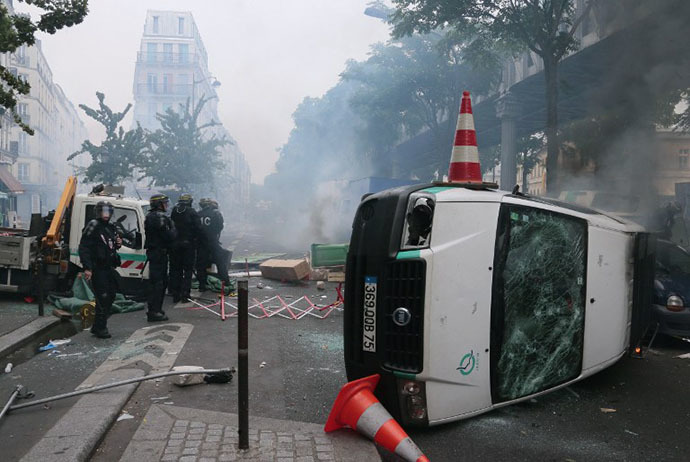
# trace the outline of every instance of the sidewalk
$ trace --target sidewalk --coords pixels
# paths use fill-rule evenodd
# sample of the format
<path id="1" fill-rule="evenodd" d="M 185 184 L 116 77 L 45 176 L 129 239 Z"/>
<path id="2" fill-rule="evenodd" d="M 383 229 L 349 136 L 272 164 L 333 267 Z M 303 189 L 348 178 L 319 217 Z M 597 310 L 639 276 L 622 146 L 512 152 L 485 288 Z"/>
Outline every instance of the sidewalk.
<path id="1" fill-rule="evenodd" d="M 325 434 L 321 425 L 309 423 L 254 417 L 250 417 L 249 450 L 238 450 L 237 414 L 233 414 L 162 405 L 152 405 L 128 446 L 121 460 L 136 462 L 146 460 L 175 461 L 183 462 L 242 461 L 314 462 L 319 461 L 361 461 L 380 460 L 374 444 L 354 433 L 346 430 Z"/>

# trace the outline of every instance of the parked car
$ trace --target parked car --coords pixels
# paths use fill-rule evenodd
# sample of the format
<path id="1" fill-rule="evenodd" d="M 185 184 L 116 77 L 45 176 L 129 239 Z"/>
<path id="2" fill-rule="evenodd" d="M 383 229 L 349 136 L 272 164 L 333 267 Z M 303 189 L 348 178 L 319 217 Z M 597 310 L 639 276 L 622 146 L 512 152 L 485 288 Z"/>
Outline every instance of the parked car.
<path id="1" fill-rule="evenodd" d="M 659 332 L 670 335 L 690 337 L 690 253 L 681 247 L 670 241 L 658 240 L 657 245 L 655 280 L 654 300 L 652 312 L 653 318 L 659 322 Z"/>

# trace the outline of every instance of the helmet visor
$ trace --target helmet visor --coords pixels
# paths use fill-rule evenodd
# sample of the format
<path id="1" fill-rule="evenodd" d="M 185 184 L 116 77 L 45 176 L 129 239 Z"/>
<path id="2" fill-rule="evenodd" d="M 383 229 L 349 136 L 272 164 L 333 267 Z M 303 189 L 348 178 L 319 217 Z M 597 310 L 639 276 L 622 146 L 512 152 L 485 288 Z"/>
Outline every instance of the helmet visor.
<path id="1" fill-rule="evenodd" d="M 109 220 L 112 216 L 114 212 L 114 209 L 112 205 L 105 205 L 101 207 L 100 214 L 100 218 L 105 220 Z"/>

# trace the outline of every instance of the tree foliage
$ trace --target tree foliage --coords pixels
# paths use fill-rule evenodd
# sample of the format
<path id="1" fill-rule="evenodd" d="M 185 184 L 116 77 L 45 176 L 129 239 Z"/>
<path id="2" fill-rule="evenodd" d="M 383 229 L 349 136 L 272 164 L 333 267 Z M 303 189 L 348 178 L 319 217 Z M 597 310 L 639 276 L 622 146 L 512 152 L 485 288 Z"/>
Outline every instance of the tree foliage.
<path id="1" fill-rule="evenodd" d="M 52 34 L 65 27 L 69 27 L 81 23 L 88 11 L 88 0 L 18 0 L 42 10 L 36 21 L 24 14 L 10 14 L 6 6 L 0 2 L 0 53 L 13 53 L 23 45 L 32 46 L 35 42 L 35 32 L 40 31 Z M 10 111 L 15 122 L 26 132 L 33 135 L 33 130 L 23 122 L 16 110 L 17 101 L 18 97 L 30 94 L 30 85 L 11 72 L 7 67 L 0 65 L 0 108 L 1 112 Z"/>
<path id="2" fill-rule="evenodd" d="M 222 125 L 214 120 L 199 125 L 199 118 L 203 108 L 210 98 L 202 97 L 192 109 L 189 99 L 176 110 L 169 108 L 163 113 L 156 116 L 162 127 L 149 134 L 150 152 L 143 168 L 146 177 L 150 179 L 152 185 L 163 186 L 176 186 L 182 190 L 189 190 L 190 186 L 207 183 L 221 166 L 219 158 L 221 147 L 229 143 L 226 138 L 207 134 L 210 128 Z"/>
<path id="3" fill-rule="evenodd" d="M 91 182 L 102 182 L 110 184 L 115 184 L 125 179 L 133 178 L 135 170 L 143 164 L 147 145 L 147 137 L 145 132 L 139 125 L 134 129 L 127 131 L 120 125 L 123 119 L 131 108 L 131 103 L 121 112 L 115 112 L 105 104 L 105 95 L 100 92 L 96 92 L 99 103 L 99 109 L 94 109 L 84 104 L 79 105 L 86 115 L 95 120 L 105 128 L 106 138 L 100 145 L 95 145 L 89 139 L 83 142 L 80 150 L 68 156 L 68 161 L 81 154 L 89 153 L 93 162 L 84 171 L 85 178 Z"/>
<path id="4" fill-rule="evenodd" d="M 530 49 L 543 60 L 546 84 L 547 118 L 546 129 L 548 153 L 547 157 L 549 190 L 555 189 L 556 183 L 559 151 L 557 106 L 558 102 L 558 62 L 570 51 L 578 47 L 575 32 L 597 0 L 588 1 L 583 12 L 577 13 L 575 0 L 393 0 L 396 9 L 390 20 L 394 24 L 393 35 L 399 37 L 419 32 L 424 33 L 437 29 L 450 29 L 461 36 L 469 38 L 468 48 L 472 49 L 497 44 L 516 52 Z"/>
<path id="5" fill-rule="evenodd" d="M 486 94 L 497 82 L 500 71 L 497 67 L 484 72 L 476 72 L 465 62 L 461 49 L 454 46 L 439 47 L 443 36 L 437 34 L 415 35 L 388 43 L 374 45 L 369 59 L 363 62 L 350 62 L 342 78 L 359 83 L 360 87 L 351 100 L 353 107 L 366 123 L 365 137 L 375 149 L 388 148 L 405 137 L 413 136 L 423 130 L 432 130 L 436 138 L 447 132 L 448 124 L 454 125 L 462 91 L 469 90 L 479 94 Z"/>

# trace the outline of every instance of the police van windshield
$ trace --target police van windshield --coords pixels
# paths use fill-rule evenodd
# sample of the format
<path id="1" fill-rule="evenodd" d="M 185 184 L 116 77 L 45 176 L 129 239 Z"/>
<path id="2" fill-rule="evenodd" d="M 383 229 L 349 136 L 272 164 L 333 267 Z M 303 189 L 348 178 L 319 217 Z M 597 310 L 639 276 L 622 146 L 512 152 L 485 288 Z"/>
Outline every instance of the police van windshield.
<path id="1" fill-rule="evenodd" d="M 496 402 L 515 399 L 539 392 L 577 377 L 581 369 L 585 303 L 585 281 L 587 226 L 584 220 L 525 206 L 504 205 L 500 211 L 496 248 L 492 310 L 492 353 L 491 357 L 492 393 Z"/>

